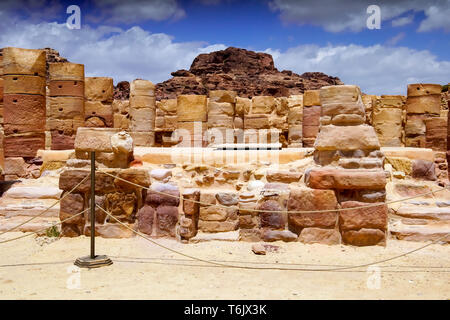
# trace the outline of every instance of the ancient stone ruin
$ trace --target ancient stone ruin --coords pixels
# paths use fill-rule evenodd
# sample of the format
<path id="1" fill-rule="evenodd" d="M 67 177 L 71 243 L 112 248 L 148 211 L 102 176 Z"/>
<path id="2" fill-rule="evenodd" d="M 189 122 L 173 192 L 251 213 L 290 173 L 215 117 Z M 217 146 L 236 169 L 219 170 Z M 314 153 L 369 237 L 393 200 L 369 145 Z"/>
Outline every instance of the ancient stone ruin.
<path id="1" fill-rule="evenodd" d="M 297 74 L 277 70 L 270 55 L 233 48 L 198 56 L 189 70 L 174 71 L 172 79 L 156 85 L 143 79 L 120 83 L 115 87 L 112 77 L 85 77 L 84 65 L 66 61 L 51 51 L 13 48 L 4 48 L 0 57 L 0 107 L 2 118 L 0 153 L 3 181 L 19 180 L 0 198 L 0 230 L 7 230 L 41 211 L 56 199 L 62 199 L 58 205 L 19 229 L 25 231 L 35 230 L 72 217 L 88 208 L 91 199 L 89 181 L 79 183 L 90 174 L 90 152 L 96 152 L 95 202 L 119 221 L 114 220 L 97 207 L 95 234 L 109 238 L 133 237 L 138 232 L 149 237 L 170 237 L 186 243 L 211 240 L 272 241 L 296 241 L 304 243 L 343 244 L 359 246 L 384 245 L 392 238 L 419 241 L 436 240 L 450 231 L 450 191 L 441 189 L 449 186 L 448 173 L 450 122 L 448 110 L 449 96 L 436 84 L 408 84 L 407 95 L 364 95 L 356 85 L 345 85 L 338 79 L 318 73 Z M 62 236 L 73 237 L 92 233 L 88 212 L 62 224 L 59 228 Z"/>

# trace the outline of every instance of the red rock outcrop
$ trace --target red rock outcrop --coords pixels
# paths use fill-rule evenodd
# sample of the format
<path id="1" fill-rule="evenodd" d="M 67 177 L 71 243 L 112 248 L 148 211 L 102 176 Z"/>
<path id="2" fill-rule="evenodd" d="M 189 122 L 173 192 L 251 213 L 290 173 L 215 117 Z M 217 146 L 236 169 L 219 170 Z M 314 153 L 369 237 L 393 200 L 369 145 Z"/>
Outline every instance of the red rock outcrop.
<path id="1" fill-rule="evenodd" d="M 280 72 L 274 65 L 273 57 L 269 54 L 231 47 L 227 49 L 206 54 L 200 54 L 194 60 L 189 70 L 179 70 L 172 73 L 173 78 L 158 84 L 156 88 L 156 99 L 173 98 L 181 94 L 195 94 L 206 95 L 211 90 L 231 90 L 236 91 L 240 97 L 249 97 L 261 95 L 286 96 L 302 93 L 306 90 L 320 89 L 322 86 L 343 84 L 339 78 L 329 76 L 320 72 L 309 72 L 299 75 L 291 71 L 285 70 Z"/>

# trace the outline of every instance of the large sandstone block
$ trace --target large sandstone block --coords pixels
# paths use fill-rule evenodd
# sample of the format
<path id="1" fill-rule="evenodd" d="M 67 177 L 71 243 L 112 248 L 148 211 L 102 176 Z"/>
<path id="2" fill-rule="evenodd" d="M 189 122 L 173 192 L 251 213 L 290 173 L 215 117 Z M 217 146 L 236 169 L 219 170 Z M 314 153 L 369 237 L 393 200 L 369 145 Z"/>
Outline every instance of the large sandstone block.
<path id="1" fill-rule="evenodd" d="M 439 84 L 409 84 L 407 88 L 407 94 L 409 97 L 418 96 L 424 96 L 436 94 L 440 94 L 441 92 L 442 86 Z"/>
<path id="2" fill-rule="evenodd" d="M 45 133 L 44 132 L 40 133 L 33 133 L 13 134 L 5 136 L 3 145 L 5 157 L 35 157 L 39 149 L 45 149 Z"/>
<path id="3" fill-rule="evenodd" d="M 331 245 L 341 244 L 341 236 L 338 230 L 332 229 L 314 228 L 316 227 L 308 228 L 310 227 L 304 228 L 301 232 L 299 236 L 298 241 L 308 244 L 318 243 L 322 244 Z"/>
<path id="4" fill-rule="evenodd" d="M 138 109 L 130 108 L 130 114 L 129 112 L 130 120 L 130 130 L 134 132 L 144 132 L 153 131 L 155 127 L 155 110 L 151 108 L 142 108 Z"/>
<path id="5" fill-rule="evenodd" d="M 303 95 L 290 95 L 287 100 L 289 109 L 290 108 L 297 107 L 302 107 L 302 109 L 304 105 L 303 102 Z"/>
<path id="6" fill-rule="evenodd" d="M 75 140 L 75 149 L 82 151 L 90 151 L 109 152 L 113 151 L 111 143 L 111 136 L 119 132 L 119 129 L 109 128 L 86 128 L 82 127 L 78 128 Z"/>
<path id="7" fill-rule="evenodd" d="M 155 209 L 152 207 L 148 205 L 144 205 L 143 207 L 139 209 L 138 214 L 137 212 L 138 228 L 139 232 L 149 235 L 152 235 L 153 228 L 155 217 Z"/>
<path id="8" fill-rule="evenodd" d="M 289 108 L 288 117 L 287 116 L 288 123 L 290 126 L 293 125 L 298 125 L 303 123 L 303 107 L 301 106 L 297 106 L 299 107 L 293 107 Z"/>
<path id="9" fill-rule="evenodd" d="M 363 228 L 387 230 L 388 217 L 387 206 L 381 203 L 379 204 L 381 205 L 364 208 L 357 208 L 353 210 L 345 210 L 339 212 L 339 224 L 341 230 L 358 230 Z M 368 205 L 367 203 L 355 201 L 346 201 L 340 204 L 342 208 L 348 208 L 359 207 Z"/>
<path id="10" fill-rule="evenodd" d="M 48 71 L 49 73 L 49 81 L 84 81 L 84 64 L 79 64 L 67 62 L 60 62 L 58 63 L 50 63 Z"/>
<path id="11" fill-rule="evenodd" d="M 408 114 L 423 114 L 423 113 L 439 115 L 440 114 L 441 94 L 432 94 L 434 95 L 420 96 L 408 96 L 406 102 L 406 109 Z"/>
<path id="12" fill-rule="evenodd" d="M 447 124 L 448 120 L 445 118 L 435 117 L 433 118 L 429 118 L 425 120 L 426 132 L 426 148 L 432 148 L 433 150 L 447 152 Z"/>
<path id="13" fill-rule="evenodd" d="M 252 98 L 252 102 L 251 113 L 254 114 L 269 114 L 274 110 L 276 105 L 274 96 L 256 96 Z"/>
<path id="14" fill-rule="evenodd" d="M 383 170 L 371 170 L 345 169 L 324 168 L 312 169 L 307 176 L 307 184 L 310 188 L 319 189 L 383 189 L 386 184 L 386 177 Z"/>
<path id="15" fill-rule="evenodd" d="M 302 143 L 303 131 L 303 126 L 301 125 L 297 125 L 293 126 L 290 126 L 288 132 L 288 140 L 290 144 L 295 143 Z"/>
<path id="16" fill-rule="evenodd" d="M 76 224 L 81 226 L 84 225 L 84 215 L 79 215 L 75 217 L 71 218 L 73 216 L 83 211 L 84 207 L 84 199 L 82 195 L 75 193 L 66 195 L 61 201 L 60 204 L 60 212 L 59 216 L 61 221 L 70 218 L 66 223 L 72 224 Z"/>
<path id="17" fill-rule="evenodd" d="M 320 90 L 306 90 L 304 93 L 303 98 L 303 102 L 305 107 L 312 106 L 319 106 L 321 105 L 320 96 Z"/>
<path id="18" fill-rule="evenodd" d="M 113 83 L 113 79 L 106 77 L 85 77 L 85 95 L 86 99 L 94 101 L 111 102 L 113 101 L 113 92 L 114 88 Z"/>
<path id="19" fill-rule="evenodd" d="M 114 113 L 116 113 L 124 115 L 128 114 L 129 110 L 129 100 L 120 100 L 114 99 L 112 105 Z"/>
<path id="20" fill-rule="evenodd" d="M 51 80 L 49 84 L 49 89 L 51 97 L 63 96 L 78 97 L 84 98 L 84 81 L 60 80 Z"/>
<path id="21" fill-rule="evenodd" d="M 364 228 L 359 230 L 354 230 L 344 231 L 342 234 L 342 239 L 344 243 L 356 246 L 384 245 L 385 245 L 386 239 L 385 232 L 381 230 L 377 229 L 368 229 Z"/>
<path id="22" fill-rule="evenodd" d="M 208 106 L 208 120 L 209 122 L 209 118 L 213 115 L 217 115 L 234 116 L 234 104 L 226 102 L 219 102 L 209 101 Z"/>
<path id="23" fill-rule="evenodd" d="M 328 210 L 337 209 L 337 200 L 333 190 L 320 190 L 305 188 L 292 188 L 290 194 L 288 204 L 289 226 L 290 229 L 300 233 L 301 229 L 309 227 L 334 228 L 337 222 L 337 211 L 323 212 L 307 212 L 305 211 Z"/>
<path id="24" fill-rule="evenodd" d="M 365 115 L 364 105 L 361 100 L 354 102 L 341 102 L 329 103 L 327 104 L 322 106 L 322 116 L 329 116 L 331 117 L 342 114 L 354 114 L 362 116 L 366 116 Z"/>
<path id="25" fill-rule="evenodd" d="M 44 77 L 46 76 L 46 52 L 43 50 L 27 49 L 8 47 L 3 49 L 3 73 L 6 75 L 30 75 Z"/>
<path id="26" fill-rule="evenodd" d="M 341 103 L 350 102 L 356 102 L 361 100 L 361 92 L 359 87 L 354 85 L 339 85 L 335 86 L 327 86 L 323 87 L 319 90 L 320 100 L 321 104 L 324 105 L 332 103 L 343 102 Z"/>
<path id="27" fill-rule="evenodd" d="M 130 96 L 129 103 L 130 110 L 132 108 L 136 109 L 145 108 L 157 109 L 156 108 L 156 101 L 154 96 Z"/>
<path id="28" fill-rule="evenodd" d="M 152 205 L 154 208 L 160 205 L 169 206 L 173 206 L 177 207 L 180 202 L 180 193 L 179 189 L 176 185 L 168 183 L 160 183 L 159 182 L 151 184 L 151 190 L 147 190 L 147 195 L 145 200 L 146 204 Z"/>
<path id="29" fill-rule="evenodd" d="M 203 122 L 207 120 L 207 97 L 204 95 L 179 95 L 177 98 L 177 114 L 179 122 L 196 121 L 203 121 Z"/>
<path id="30" fill-rule="evenodd" d="M 399 95 L 383 95 L 379 97 L 377 97 L 373 110 L 375 111 L 379 111 L 382 109 L 390 108 L 399 109 L 404 109 L 404 105 L 406 100 L 406 97 Z"/>
<path id="31" fill-rule="evenodd" d="M 177 99 L 162 99 L 164 100 L 160 100 L 158 104 L 158 108 L 164 112 L 164 113 L 172 115 L 176 115 L 177 111 Z"/>
<path id="32" fill-rule="evenodd" d="M 387 122 L 402 126 L 403 117 L 403 113 L 402 109 L 396 108 L 382 108 L 378 110 L 374 110 L 372 113 L 372 121 L 374 125 L 374 126 L 380 124 L 384 124 Z"/>
<path id="33" fill-rule="evenodd" d="M 45 129 L 46 107 L 45 100 L 45 96 L 37 95 L 21 95 L 16 94 L 12 95 L 5 95 L 4 99 L 5 107 L 3 111 L 3 121 L 5 125 L 5 133 L 10 134 L 14 133 L 37 132 L 43 132 Z"/>
<path id="34" fill-rule="evenodd" d="M 435 163 L 430 161 L 422 160 L 414 160 L 412 163 L 412 177 L 416 179 L 425 180 L 435 181 L 437 178 L 436 179 L 436 174 Z"/>
<path id="35" fill-rule="evenodd" d="M 130 125 L 130 120 L 128 116 L 123 114 L 114 113 L 113 122 L 113 127 L 125 130 L 128 130 Z"/>
<path id="36" fill-rule="evenodd" d="M 45 77 L 38 76 L 22 75 L 3 75 L 4 83 L 4 94 L 25 94 L 40 95 L 45 96 L 46 92 L 45 85 L 46 87 Z"/>
<path id="37" fill-rule="evenodd" d="M 74 149 L 75 135 L 73 134 L 67 134 L 63 131 L 53 130 L 51 132 L 51 149 L 54 150 L 67 150 Z"/>
<path id="38" fill-rule="evenodd" d="M 134 145 L 140 147 L 151 147 L 155 145 L 155 132 L 153 131 L 149 131 L 147 132 L 129 132 L 133 140 Z"/>
<path id="39" fill-rule="evenodd" d="M 46 128 L 50 131 L 55 131 L 60 133 L 61 134 L 72 136 L 74 137 L 78 128 L 84 126 L 84 121 L 80 120 L 66 119 L 59 119 L 49 118 L 47 119 Z"/>
<path id="40" fill-rule="evenodd" d="M 160 205 L 156 210 L 156 236 L 166 236 L 175 237 L 176 233 L 176 226 L 179 219 L 179 215 L 178 208 L 174 206 L 170 206 Z"/>
<path id="41" fill-rule="evenodd" d="M 243 114 L 249 114 L 252 104 L 252 100 L 247 98 L 236 97 L 236 106 L 235 104 L 236 115 L 243 116 L 245 115 Z"/>
<path id="42" fill-rule="evenodd" d="M 155 86 L 151 81 L 138 79 L 139 80 L 135 80 L 130 83 L 130 98 L 136 96 L 149 96 L 154 97 L 155 95 Z"/>
<path id="43" fill-rule="evenodd" d="M 70 191 L 78 185 L 85 177 L 90 175 L 90 169 L 67 169 L 60 173 L 59 184 L 59 189 L 66 191 Z M 96 172 L 95 181 L 95 190 L 97 194 L 103 194 L 115 192 L 114 178 L 104 173 L 100 172 Z M 89 178 L 86 180 L 73 191 L 79 193 L 86 193 L 90 192 L 90 180 Z M 109 170 L 108 172 L 113 175 L 117 175 L 117 171 Z"/>
<path id="44" fill-rule="evenodd" d="M 321 108 L 323 107 L 319 106 L 314 106 L 306 107 L 306 105 L 303 109 L 303 125 L 312 126 L 319 126 L 320 122 Z"/>
<path id="45" fill-rule="evenodd" d="M 69 119 L 84 120 L 84 98 L 80 97 L 51 97 L 49 104 L 49 112 L 47 116 L 52 118 L 63 119 Z"/>
<path id="46" fill-rule="evenodd" d="M 378 138 L 373 127 L 368 125 L 348 126 L 340 126 L 329 125 L 325 126 L 322 126 L 318 134 L 314 147 L 318 150 L 340 150 L 347 151 L 345 150 L 372 149 L 379 149 L 380 145 Z"/>
<path id="47" fill-rule="evenodd" d="M 90 117 L 97 117 L 102 119 L 107 127 L 112 127 L 113 125 L 113 111 L 112 104 L 99 101 L 92 101 L 86 100 L 84 106 L 84 111 L 85 119 L 88 119 Z"/>
<path id="48" fill-rule="evenodd" d="M 198 189 L 185 189 L 182 194 L 183 200 L 183 211 L 185 215 L 194 216 L 198 216 L 200 206 L 198 202 L 200 201 L 200 190 Z"/>
<path id="49" fill-rule="evenodd" d="M 223 232 L 227 232 L 237 230 L 239 225 L 239 220 L 223 221 L 207 221 L 199 220 L 198 223 L 198 229 L 201 231 L 210 233 Z"/>
<path id="50" fill-rule="evenodd" d="M 303 124 L 302 131 L 303 138 L 307 139 L 310 138 L 315 139 L 317 136 L 319 132 L 320 127 L 318 126 L 310 126 Z"/>
<path id="51" fill-rule="evenodd" d="M 298 182 L 302 176 L 302 172 L 296 172 L 284 170 L 282 170 L 274 171 L 272 170 L 267 172 L 266 177 L 266 178 L 268 182 L 274 182 L 289 183 Z"/>
<path id="52" fill-rule="evenodd" d="M 26 169 L 27 165 L 22 157 L 9 157 L 4 159 L 3 170 L 5 175 L 14 175 L 18 177 L 26 176 L 27 172 Z"/>
<path id="53" fill-rule="evenodd" d="M 212 102 L 225 103 L 229 103 L 234 104 L 236 99 L 237 93 L 236 91 L 224 90 L 210 90 L 209 93 L 209 101 Z"/>
<path id="54" fill-rule="evenodd" d="M 233 128 L 234 126 L 234 119 L 232 116 L 224 115 L 208 115 L 208 128 Z"/>
<path id="55" fill-rule="evenodd" d="M 270 129 L 270 127 L 269 116 L 265 114 L 251 114 L 249 115 L 245 115 L 244 118 L 244 128 L 247 129 Z"/>

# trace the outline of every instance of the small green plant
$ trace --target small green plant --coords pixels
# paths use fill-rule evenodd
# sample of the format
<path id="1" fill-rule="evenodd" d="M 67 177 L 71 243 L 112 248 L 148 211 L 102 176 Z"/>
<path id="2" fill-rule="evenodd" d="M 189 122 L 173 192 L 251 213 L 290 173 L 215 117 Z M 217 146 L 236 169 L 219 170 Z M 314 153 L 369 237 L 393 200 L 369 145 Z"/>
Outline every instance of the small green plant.
<path id="1" fill-rule="evenodd" d="M 46 236 L 49 237 L 59 237 L 60 235 L 60 233 L 56 227 L 57 226 L 54 226 L 47 228 L 46 232 Z"/>
<path id="2" fill-rule="evenodd" d="M 443 85 L 442 88 L 442 90 L 440 91 L 444 92 L 448 92 L 449 88 L 449 86 L 450 84 L 446 84 L 448 85 Z"/>

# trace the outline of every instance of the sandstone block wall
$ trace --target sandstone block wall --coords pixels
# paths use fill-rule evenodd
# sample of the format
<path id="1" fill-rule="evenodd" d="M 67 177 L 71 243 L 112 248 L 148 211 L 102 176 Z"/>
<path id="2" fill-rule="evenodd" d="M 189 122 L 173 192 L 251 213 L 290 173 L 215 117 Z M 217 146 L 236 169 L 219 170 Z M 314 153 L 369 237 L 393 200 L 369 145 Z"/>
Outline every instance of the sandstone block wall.
<path id="1" fill-rule="evenodd" d="M 129 118 L 130 120 L 129 125 L 129 129 L 133 138 L 135 146 L 143 146 L 150 147 L 155 145 L 155 127 L 156 103 L 154 93 L 155 86 L 150 81 L 144 80 L 134 80 L 130 86 Z"/>
<path id="2" fill-rule="evenodd" d="M 79 127 L 83 127 L 85 123 L 84 96 L 84 65 L 65 62 L 63 63 L 52 63 L 49 67 L 49 102 L 46 126 L 51 138 L 51 149 L 58 150 L 73 149 L 76 132 Z"/>
<path id="3" fill-rule="evenodd" d="M 136 187 L 113 178 L 103 173 L 97 172 L 95 184 L 96 192 L 95 203 L 104 208 L 120 221 L 132 228 L 137 230 L 137 214 L 140 208 L 144 206 L 145 192 L 142 188 Z M 90 207 L 90 179 L 80 185 L 73 193 L 62 199 L 60 206 L 60 219 L 64 220 Z M 134 236 L 133 232 L 122 226 L 113 219 L 109 217 L 102 211 L 96 208 L 96 227 L 95 234 L 107 238 L 121 238 Z M 89 236 L 91 231 L 90 228 L 90 211 L 86 213 L 62 224 L 62 235 L 69 237 L 84 235 Z M 58 187 L 64 191 L 63 195 L 75 187 L 82 179 L 90 174 L 90 169 L 83 169 L 69 168 L 61 173 Z M 127 169 L 110 169 L 109 172 L 124 179 L 130 180 L 140 185 L 147 187 L 150 185 L 150 179 L 147 171 L 134 168 Z"/>
<path id="4" fill-rule="evenodd" d="M 3 148 L 5 158 L 14 157 L 23 157 L 28 161 L 36 156 L 37 150 L 45 148 L 46 103 L 45 88 L 46 64 L 46 55 L 44 50 L 36 50 L 13 48 L 3 48 L 3 101 L 4 105 L 3 112 L 4 131 Z M 6 178 L 18 177 L 14 173 L 5 171 Z"/>

